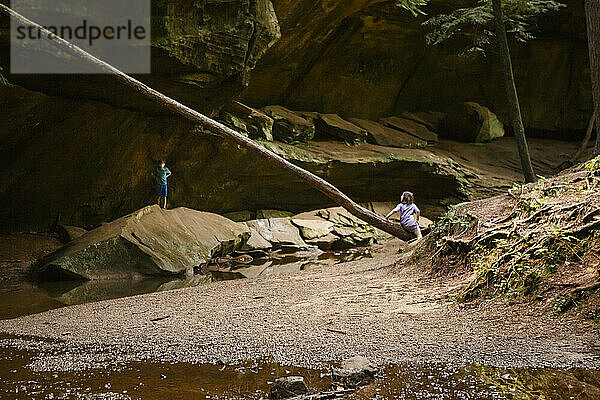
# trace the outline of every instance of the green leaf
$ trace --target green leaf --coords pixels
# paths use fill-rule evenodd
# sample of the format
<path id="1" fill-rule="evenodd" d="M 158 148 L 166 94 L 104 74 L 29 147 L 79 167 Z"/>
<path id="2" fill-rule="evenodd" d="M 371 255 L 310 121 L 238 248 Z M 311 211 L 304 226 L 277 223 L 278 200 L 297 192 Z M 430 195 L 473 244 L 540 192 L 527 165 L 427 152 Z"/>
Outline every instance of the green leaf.
<path id="1" fill-rule="evenodd" d="M 452 39 L 460 41 L 462 46 L 466 40 L 466 47 L 458 53 L 462 55 L 479 54 L 485 55 L 485 51 L 494 41 L 493 25 L 494 19 L 490 0 L 480 0 L 475 6 L 457 9 L 447 14 L 442 14 L 429 18 L 422 24 L 431 30 L 426 36 L 426 42 L 430 45 L 436 45 Z M 503 11 L 507 33 L 511 35 L 516 41 L 525 42 L 535 38 L 534 32 L 537 27 L 537 17 L 546 13 L 556 11 L 567 5 L 551 0 L 503 0 Z"/>
<path id="2" fill-rule="evenodd" d="M 415 17 L 419 15 L 426 15 L 421 8 L 427 5 L 428 0 L 396 0 L 396 6 L 403 8 L 407 10 L 412 13 Z"/>

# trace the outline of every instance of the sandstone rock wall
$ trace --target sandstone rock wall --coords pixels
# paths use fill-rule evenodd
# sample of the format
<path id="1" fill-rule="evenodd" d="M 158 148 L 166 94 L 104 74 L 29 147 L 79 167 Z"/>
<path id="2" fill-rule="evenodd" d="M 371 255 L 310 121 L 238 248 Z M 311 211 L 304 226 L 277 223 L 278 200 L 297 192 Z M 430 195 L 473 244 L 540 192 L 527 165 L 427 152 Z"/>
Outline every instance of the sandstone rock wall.
<path id="1" fill-rule="evenodd" d="M 295 109 L 339 114 L 343 117 L 365 118 L 374 120 L 408 111 L 443 111 L 455 102 L 474 101 L 490 108 L 506 125 L 509 117 L 500 73 L 501 67 L 493 48 L 485 59 L 468 59 L 456 56 L 456 50 L 450 46 L 428 47 L 424 39 L 423 17 L 413 18 L 411 14 L 394 6 L 395 0 L 360 0 L 346 1 L 324 0 L 280 0 L 273 3 L 281 26 L 282 38 L 259 62 L 252 74 L 249 88 L 244 92 L 242 100 L 255 107 L 271 104 L 280 104 Z M 526 45 L 511 43 L 516 75 L 524 121 L 530 135 L 569 138 L 584 131 L 592 110 L 589 72 L 582 0 L 569 0 L 564 10 L 541 19 L 537 39 Z M 444 2 L 435 0 L 424 10 L 430 15 L 449 10 L 463 1 Z"/>
<path id="2" fill-rule="evenodd" d="M 247 85 L 249 72 L 260 58 L 280 37 L 280 30 L 271 0 L 234 0 L 222 1 L 200 0 L 195 1 L 179 0 L 154 0 L 152 4 L 152 74 L 136 77 L 154 88 L 202 112 L 211 114 L 236 97 Z M 76 76 L 48 75 L 7 75 L 9 81 L 37 91 L 62 96 L 91 99 L 119 106 L 143 110 L 155 113 L 160 110 L 133 91 L 124 87 L 108 75 L 80 75 Z M 9 69 L 9 22 L 7 18 L 0 18 L 0 64 L 6 73 Z M 94 15 L 85 15 L 91 19 Z"/>
<path id="3" fill-rule="evenodd" d="M 284 210 L 298 212 L 333 206 L 331 201 L 286 171 L 268 165 L 263 160 L 218 136 L 198 131 L 192 124 L 179 118 L 146 114 L 91 101 L 77 101 L 45 95 L 18 87 L 0 86 L 0 107 L 5 115 L 0 120 L 0 158 L 3 163 L 3 172 L 0 176 L 0 197 L 4 201 L 0 211 L 0 231 L 48 230 L 60 214 L 59 223 L 89 228 L 115 219 L 156 201 L 152 170 L 159 158 L 166 158 L 173 175 L 169 180 L 169 205 L 220 213 L 244 210 Z M 275 142 L 263 142 L 264 146 L 328 180 L 358 202 L 396 201 L 404 190 L 414 191 L 423 213 L 436 218 L 449 205 L 468 199 L 481 198 L 503 191 L 522 178 L 514 143 L 507 138 L 484 145 L 442 141 L 424 149 L 385 147 L 369 143 L 352 146 L 336 141 L 315 141 L 297 146 Z M 574 151 L 576 146 L 544 141 L 531 141 L 530 147 L 536 173 L 547 175 Z"/>
<path id="4" fill-rule="evenodd" d="M 155 183 L 151 172 L 158 159 L 165 157 L 173 175 L 169 180 L 169 206 L 184 205 L 191 208 L 221 213 L 242 210 L 276 209 L 297 212 L 331 206 L 331 201 L 286 171 L 271 167 L 258 157 L 217 136 L 195 131 L 195 126 L 181 119 L 162 116 L 151 116 L 94 102 L 76 101 L 48 96 L 16 87 L 0 86 L 0 106 L 7 117 L 0 119 L 0 156 L 5 166 L 5 173 L 0 175 L 0 194 L 5 204 L 0 210 L 0 230 L 11 231 L 49 229 L 60 212 L 60 223 L 88 227 L 117 218 L 155 201 Z M 454 167 L 445 157 L 436 157 L 427 152 L 414 153 L 409 149 L 388 149 L 368 144 L 355 148 L 336 142 L 318 142 L 301 148 L 279 143 L 264 143 L 276 152 L 331 181 L 359 201 L 381 201 L 394 200 L 403 186 L 423 186 L 427 204 L 441 212 L 440 201 L 455 202 L 467 198 L 461 183 L 463 171 Z"/>

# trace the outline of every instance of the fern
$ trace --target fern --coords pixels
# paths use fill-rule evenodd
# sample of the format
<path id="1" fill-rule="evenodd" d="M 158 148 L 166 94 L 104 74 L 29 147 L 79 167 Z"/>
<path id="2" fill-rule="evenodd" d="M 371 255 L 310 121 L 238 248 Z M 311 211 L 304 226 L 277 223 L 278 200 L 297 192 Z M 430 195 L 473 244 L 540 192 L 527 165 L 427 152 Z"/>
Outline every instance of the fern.
<path id="1" fill-rule="evenodd" d="M 411 12 L 415 16 L 421 15 L 425 15 L 421 8 L 427 4 L 428 0 L 397 0 L 395 5 Z"/>
<path id="2" fill-rule="evenodd" d="M 426 38 L 428 45 L 437 45 L 452 39 L 467 39 L 468 45 L 459 53 L 462 55 L 475 53 L 485 55 L 486 48 L 493 42 L 494 33 L 493 22 L 494 18 L 492 10 L 491 0 L 480 0 L 475 7 L 459 8 L 448 14 L 440 14 L 425 21 L 423 25 L 431 29 Z M 533 32 L 536 28 L 536 16 L 561 9 L 567 5 L 551 0 L 503 0 L 503 11 L 507 33 L 511 34 L 518 42 L 525 42 L 535 38 Z"/>

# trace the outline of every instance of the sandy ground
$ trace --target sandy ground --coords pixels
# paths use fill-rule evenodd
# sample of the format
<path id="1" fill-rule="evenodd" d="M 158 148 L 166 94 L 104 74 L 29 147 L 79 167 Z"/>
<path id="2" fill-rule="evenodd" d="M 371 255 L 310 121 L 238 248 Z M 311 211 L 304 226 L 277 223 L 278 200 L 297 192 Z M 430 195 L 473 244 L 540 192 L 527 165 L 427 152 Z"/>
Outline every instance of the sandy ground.
<path id="1" fill-rule="evenodd" d="M 0 332 L 54 339 L 59 341 L 11 339 L 11 346 L 16 343 L 41 350 L 41 356 L 33 360 L 33 368 L 45 370 L 71 370 L 141 359 L 170 361 L 238 363 L 252 359 L 271 359 L 290 366 L 317 367 L 356 355 L 364 355 L 377 362 L 415 362 L 482 363 L 497 366 L 540 366 L 600 368 L 600 332 L 589 323 L 576 317 L 541 315 L 539 310 L 525 305 L 507 305 L 497 300 L 464 306 L 455 305 L 447 297 L 460 281 L 436 280 L 426 277 L 412 266 L 396 267 L 398 241 L 391 241 L 374 247 L 374 257 L 327 267 L 319 267 L 293 275 L 218 282 L 191 288 L 73 306 L 10 320 L 0 321 Z"/>

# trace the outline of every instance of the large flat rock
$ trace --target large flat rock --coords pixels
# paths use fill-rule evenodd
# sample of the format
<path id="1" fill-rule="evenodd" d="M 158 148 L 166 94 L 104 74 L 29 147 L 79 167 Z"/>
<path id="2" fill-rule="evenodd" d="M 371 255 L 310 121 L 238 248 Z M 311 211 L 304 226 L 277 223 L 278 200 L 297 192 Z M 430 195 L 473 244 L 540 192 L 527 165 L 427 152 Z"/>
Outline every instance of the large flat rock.
<path id="1" fill-rule="evenodd" d="M 282 106 L 272 105 L 263 108 L 263 112 L 269 116 L 274 120 L 273 129 L 273 138 L 288 143 L 306 142 L 312 139 L 315 134 L 315 127 L 312 122 L 302 117 L 297 113 Z"/>
<path id="2" fill-rule="evenodd" d="M 197 211 L 183 207 L 170 210 L 164 210 L 155 205 L 146 207 L 135 212 L 103 225 L 82 235 L 40 261 L 35 268 L 42 279 L 72 278 L 93 280 L 98 279 L 131 278 L 147 275 L 175 275 L 193 271 L 193 267 L 209 261 L 215 255 L 229 253 L 241 247 L 248 240 L 250 233 L 246 226 L 232 221 L 219 215 Z"/>
<path id="3" fill-rule="evenodd" d="M 438 140 L 438 135 L 434 132 L 430 131 L 426 125 L 420 123 L 413 120 L 401 117 L 393 116 L 380 119 L 380 123 L 392 128 L 399 130 L 422 140 L 424 140 L 430 143 L 436 143 Z"/>
<path id="4" fill-rule="evenodd" d="M 263 239 L 272 244 L 273 247 L 300 250 L 306 249 L 310 247 L 302 238 L 297 227 L 291 223 L 291 218 L 267 218 L 248 221 L 245 224 L 253 231 L 253 237 L 255 232 L 259 234 Z"/>
<path id="5" fill-rule="evenodd" d="M 421 139 L 401 131 L 386 126 L 377 122 L 365 119 L 351 118 L 350 121 L 364 129 L 368 132 L 367 140 L 368 142 L 382 146 L 405 148 L 421 148 L 427 146 L 427 141 Z"/>
<path id="6" fill-rule="evenodd" d="M 274 120 L 263 112 L 235 101 L 222 108 L 220 115 L 220 119 L 233 129 L 241 133 L 254 139 L 259 139 L 271 141 L 274 139 L 272 133 Z"/>
<path id="7" fill-rule="evenodd" d="M 367 131 L 363 128 L 343 119 L 338 114 L 319 114 L 318 118 L 314 120 L 317 138 L 331 138 L 343 141 L 349 143 L 356 144 L 365 141 L 367 137 Z"/>
<path id="8" fill-rule="evenodd" d="M 443 137 L 452 138 L 457 141 L 478 143 L 487 142 L 500 137 L 503 137 L 505 133 L 503 125 L 492 111 L 486 107 L 474 102 L 466 102 L 453 105 L 448 109 L 448 113 L 441 122 L 440 133 Z"/>

